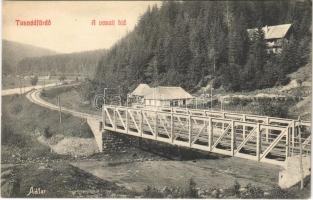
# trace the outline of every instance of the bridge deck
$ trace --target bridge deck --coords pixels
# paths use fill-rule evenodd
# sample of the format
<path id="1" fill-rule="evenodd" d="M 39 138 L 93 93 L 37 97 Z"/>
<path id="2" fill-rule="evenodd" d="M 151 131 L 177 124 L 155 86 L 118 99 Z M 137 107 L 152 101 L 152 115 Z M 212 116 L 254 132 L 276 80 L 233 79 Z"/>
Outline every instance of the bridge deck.
<path id="1" fill-rule="evenodd" d="M 244 158 L 257 161 L 280 165 L 283 165 L 287 157 L 300 154 L 300 152 L 310 155 L 311 151 L 311 131 L 309 122 L 297 121 L 290 119 L 276 118 L 264 116 L 250 115 L 204 110 L 199 110 L 172 108 L 156 108 L 152 109 L 124 107 L 120 106 L 104 105 L 102 114 L 103 122 L 103 129 L 144 138 L 155 140 L 172 144 L 215 153 Z"/>

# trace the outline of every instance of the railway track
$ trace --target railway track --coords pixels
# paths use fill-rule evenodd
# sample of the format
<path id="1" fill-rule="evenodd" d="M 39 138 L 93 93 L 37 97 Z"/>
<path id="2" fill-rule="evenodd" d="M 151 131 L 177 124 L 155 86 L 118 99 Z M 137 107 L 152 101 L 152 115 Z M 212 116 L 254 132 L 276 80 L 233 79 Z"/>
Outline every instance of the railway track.
<path id="1" fill-rule="evenodd" d="M 33 103 L 46 108 L 57 111 L 59 110 L 59 108 L 58 106 L 44 100 L 40 97 L 41 90 L 32 90 L 26 94 L 26 98 Z M 73 116 L 86 119 L 89 118 L 98 119 L 96 120 L 101 120 L 101 116 L 99 115 L 95 115 L 81 112 L 66 108 L 61 106 L 61 112 L 73 115 Z"/>

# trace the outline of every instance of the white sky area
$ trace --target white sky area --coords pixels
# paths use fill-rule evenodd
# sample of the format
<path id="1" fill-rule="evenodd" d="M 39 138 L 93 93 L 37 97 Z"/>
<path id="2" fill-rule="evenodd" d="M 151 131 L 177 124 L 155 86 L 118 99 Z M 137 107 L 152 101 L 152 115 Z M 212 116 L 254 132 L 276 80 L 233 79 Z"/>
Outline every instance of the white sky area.
<path id="1" fill-rule="evenodd" d="M 45 48 L 56 51 L 60 53 L 67 53 L 106 48 L 108 49 L 128 32 L 132 31 L 138 21 L 140 16 L 146 11 L 149 5 L 157 4 L 159 8 L 162 2 L 152 1 L 117 1 L 113 2 L 109 1 L 101 2 L 74 1 L 62 2 L 58 1 L 54 2 L 23 2 L 15 1 L 11 2 L 5 1 L 3 4 L 3 31 L 2 33 L 3 39 L 19 42 Z M 25 20 L 39 19 L 43 20 L 50 19 L 52 23 L 51 26 L 16 26 L 16 19 Z M 115 20 L 115 26 L 105 26 L 91 26 L 91 19 L 100 20 Z M 126 21 L 126 26 L 117 25 L 118 19 Z"/>

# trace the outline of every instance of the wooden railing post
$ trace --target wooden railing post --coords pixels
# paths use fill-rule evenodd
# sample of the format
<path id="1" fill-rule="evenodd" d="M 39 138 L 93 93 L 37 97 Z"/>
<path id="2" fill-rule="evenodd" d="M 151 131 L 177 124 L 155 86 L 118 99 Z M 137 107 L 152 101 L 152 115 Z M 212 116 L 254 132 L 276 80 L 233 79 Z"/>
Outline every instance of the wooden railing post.
<path id="1" fill-rule="evenodd" d="M 234 132 L 235 125 L 233 119 L 231 122 L 231 155 L 234 156 L 234 151 L 235 137 L 235 130 Z"/>
<path id="2" fill-rule="evenodd" d="M 291 151 L 292 157 L 294 155 L 295 141 L 295 131 L 296 133 L 295 127 L 296 129 L 295 122 L 296 124 L 295 120 L 293 120 L 292 125 L 292 153 Z"/>
<path id="3" fill-rule="evenodd" d="M 125 113 L 126 117 L 126 132 L 128 135 L 129 126 L 128 113 L 128 109 L 126 106 L 126 115 Z"/>
<path id="4" fill-rule="evenodd" d="M 260 123 L 257 123 L 257 131 L 256 129 L 257 133 L 256 131 L 257 136 L 256 147 L 256 151 L 257 161 L 260 161 L 261 145 L 261 127 Z"/>
<path id="5" fill-rule="evenodd" d="M 222 121 L 222 130 L 224 131 L 225 128 L 224 121 Z M 225 112 L 223 112 L 222 115 L 223 119 L 225 119 Z"/>
<path id="6" fill-rule="evenodd" d="M 243 139 L 245 139 L 246 134 L 245 130 L 246 132 L 246 127 L 247 126 L 243 125 L 243 131 L 242 129 L 243 133 Z M 243 122 L 246 122 L 246 116 L 244 113 L 243 118 Z"/>
<path id="7" fill-rule="evenodd" d="M 114 123 L 113 121 L 114 125 L 114 130 L 116 131 L 117 126 L 116 123 L 116 107 L 114 107 Z"/>
<path id="8" fill-rule="evenodd" d="M 143 134 L 143 112 L 144 111 L 140 110 L 140 135 L 142 138 Z"/>
<path id="9" fill-rule="evenodd" d="M 289 155 L 290 151 L 289 153 L 290 147 L 290 145 L 289 147 L 290 143 L 290 135 L 291 129 L 290 125 L 288 125 L 286 133 L 286 160 L 288 156 L 289 158 L 290 154 Z"/>
<path id="10" fill-rule="evenodd" d="M 212 151 L 213 139 L 213 126 L 212 119 L 213 118 L 209 117 L 209 124 L 208 139 L 208 144 L 210 151 Z"/>
<path id="11" fill-rule="evenodd" d="M 158 111 L 155 111 L 155 125 L 154 123 L 155 127 L 154 126 L 155 130 L 154 128 L 155 132 L 155 139 L 157 139 L 158 131 L 158 126 L 157 128 L 158 124 L 157 125 L 158 117 Z"/>
<path id="12" fill-rule="evenodd" d="M 303 157 L 302 152 L 302 142 L 301 129 L 301 125 L 300 127 L 301 123 L 299 119 L 298 129 L 299 145 L 299 151 L 300 149 L 299 155 L 300 153 L 299 158 L 299 160 L 300 164 L 299 162 L 300 172 L 301 178 L 300 185 L 300 189 L 302 190 L 304 186 L 304 175 L 303 164 L 302 155 Z"/>
<path id="13" fill-rule="evenodd" d="M 190 113 L 188 119 L 189 123 L 188 121 L 189 127 L 189 131 L 188 129 L 189 135 L 189 145 L 191 148 L 192 138 L 192 124 L 191 119 L 191 115 Z"/>
<path id="14" fill-rule="evenodd" d="M 174 126 L 173 113 L 173 109 L 171 106 L 171 140 L 172 144 L 174 140 L 174 134 L 173 136 L 174 132 Z"/>
<path id="15" fill-rule="evenodd" d="M 269 140 L 269 129 L 267 125 L 266 127 L 266 142 L 270 141 Z M 267 117 L 266 120 L 266 124 L 269 125 L 269 117 Z"/>

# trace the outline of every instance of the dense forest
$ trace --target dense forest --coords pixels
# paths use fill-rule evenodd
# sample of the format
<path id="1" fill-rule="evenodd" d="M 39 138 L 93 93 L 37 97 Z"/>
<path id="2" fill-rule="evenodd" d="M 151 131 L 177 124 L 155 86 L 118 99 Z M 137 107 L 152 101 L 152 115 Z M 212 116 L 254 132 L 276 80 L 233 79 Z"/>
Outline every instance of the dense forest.
<path id="1" fill-rule="evenodd" d="M 246 91 L 287 84 L 286 74 L 291 73 L 310 61 L 311 47 L 311 1 L 280 1 L 195 1 L 177 2 L 173 1 L 163 2 L 160 7 L 155 6 L 151 7 L 142 15 L 133 31 L 115 44 L 99 62 L 95 78 L 91 83 L 101 91 L 104 87 L 120 87 L 124 94 L 140 83 L 147 83 L 151 85 L 170 85 L 181 86 L 192 92 L 212 81 L 215 88 L 222 87 L 228 91 Z M 292 23 L 292 30 L 289 42 L 284 44 L 281 54 L 266 54 L 266 45 L 261 27 L 268 25 L 288 24 Z M 258 28 L 252 39 L 248 39 L 247 28 Z"/>
<path id="2" fill-rule="evenodd" d="M 19 73 L 26 74 L 53 75 L 57 75 L 65 73 L 66 74 L 79 74 L 86 75 L 89 77 L 94 77 L 98 62 L 105 54 L 107 50 L 101 49 L 102 50 L 87 51 L 75 53 L 61 54 L 54 55 L 50 56 L 32 57 L 25 58 L 19 62 Z"/>

